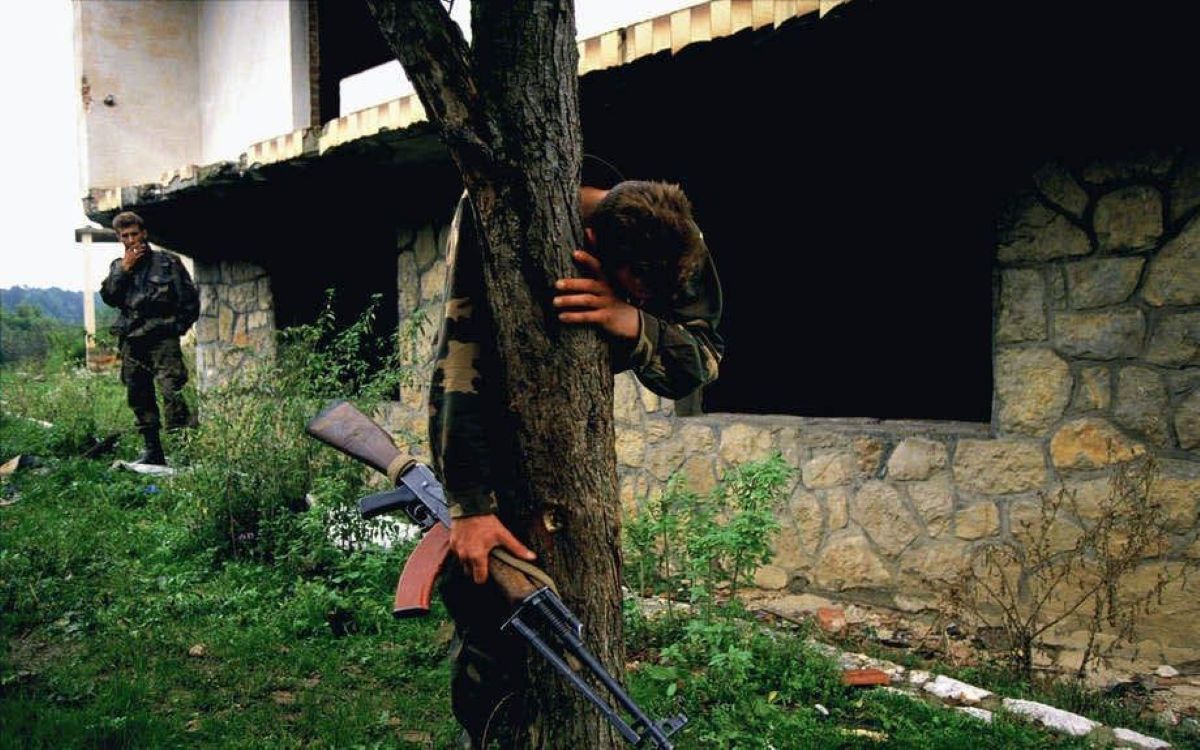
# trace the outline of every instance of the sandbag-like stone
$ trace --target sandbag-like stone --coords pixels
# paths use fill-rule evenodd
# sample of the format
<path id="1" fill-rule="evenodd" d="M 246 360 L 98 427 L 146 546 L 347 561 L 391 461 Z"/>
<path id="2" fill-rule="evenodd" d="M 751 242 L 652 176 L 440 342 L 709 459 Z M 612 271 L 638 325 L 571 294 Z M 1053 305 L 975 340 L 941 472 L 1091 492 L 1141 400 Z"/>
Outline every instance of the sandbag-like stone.
<path id="1" fill-rule="evenodd" d="M 1200 312 L 1193 311 L 1179 314 L 1165 314 L 1154 326 L 1148 346 L 1143 358 L 1150 363 L 1172 367 L 1192 365 L 1200 365 Z"/>
<path id="2" fill-rule="evenodd" d="M 1075 309 L 1086 309 L 1122 303 L 1130 298 L 1136 288 L 1145 259 L 1140 257 L 1126 258 L 1108 258 L 1071 263 L 1066 266 L 1070 306 Z"/>
<path id="3" fill-rule="evenodd" d="M 1147 186 L 1134 185 L 1121 188 L 1099 197 L 1094 214 L 1093 221 L 1099 246 L 1102 251 L 1145 250 L 1153 248 L 1162 233 L 1162 200 L 1157 190 Z"/>
<path id="4" fill-rule="evenodd" d="M 1069 365 L 1049 349 L 1004 349 L 997 354 L 995 377 L 997 394 L 999 401 L 999 423 L 1002 432 L 1035 435 L 1043 433 L 1061 417 L 1071 398 L 1073 380 Z"/>
<path id="5" fill-rule="evenodd" d="M 1034 198 L 1026 198 L 1016 205 L 1011 213 L 1002 220 L 998 233 L 999 244 L 997 256 L 1002 263 L 1039 262 L 1060 258 L 1085 255 L 1091 252 L 1091 245 L 1086 234 L 1066 217 L 1047 207 Z"/>
<path id="6" fill-rule="evenodd" d="M 1001 272 L 999 309 L 997 323 L 996 338 L 999 343 L 1010 343 L 1045 340 L 1047 335 L 1045 285 L 1039 269 L 1007 269 Z"/>
<path id="7" fill-rule="evenodd" d="M 887 483 L 879 481 L 869 481 L 861 488 L 851 502 L 851 518 L 861 526 L 880 549 L 891 555 L 898 553 L 914 541 L 922 531 L 921 525 L 914 519 L 903 502 L 898 491 Z"/>
<path id="8" fill-rule="evenodd" d="M 905 486 L 914 506 L 925 523 L 927 534 L 932 537 L 938 537 L 946 530 L 953 515 L 954 503 L 954 491 L 948 476 L 944 474 L 927 481 L 910 483 Z"/>
<path id="9" fill-rule="evenodd" d="M 958 444 L 954 460 L 953 472 L 955 480 L 960 487 L 983 494 L 1007 494 L 1040 488 L 1045 483 L 1046 469 L 1040 444 L 1028 441 L 1003 439 L 1005 440 L 962 440 Z"/>
<path id="10" fill-rule="evenodd" d="M 968 542 L 950 540 L 933 542 L 907 550 L 901 558 L 901 572 L 916 582 L 919 587 L 924 589 L 929 582 L 949 583 L 955 581 L 968 563 Z"/>
<path id="11" fill-rule="evenodd" d="M 735 423 L 724 428 L 721 435 L 720 454 L 724 460 L 732 464 L 736 464 L 766 459 L 774 448 L 770 429 L 746 423 Z"/>
<path id="12" fill-rule="evenodd" d="M 829 538 L 815 566 L 815 582 L 823 589 L 837 591 L 853 588 L 878 587 L 890 582 L 890 575 L 880 559 L 872 550 L 866 538 L 856 533 L 843 533 Z"/>
<path id="13" fill-rule="evenodd" d="M 945 445 L 936 441 L 918 437 L 911 437 L 903 440 L 896 448 L 887 462 L 887 478 L 894 480 L 922 480 L 927 478 L 935 471 L 945 467 L 947 460 L 947 450 Z"/>
<path id="14" fill-rule="evenodd" d="M 1079 411 L 1098 411 L 1107 410 L 1111 402 L 1111 376 L 1109 370 L 1106 366 L 1089 366 L 1080 369 L 1076 382 L 1075 394 L 1072 404 L 1073 408 Z"/>
<path id="15" fill-rule="evenodd" d="M 1053 162 L 1043 165 L 1033 176 L 1034 183 L 1045 198 L 1078 218 L 1084 213 L 1089 199 L 1087 194 L 1066 169 L 1062 165 Z"/>
<path id="16" fill-rule="evenodd" d="M 1123 427 L 1138 432 L 1155 445 L 1164 446 L 1170 442 L 1167 391 L 1162 379 L 1155 371 L 1141 367 L 1124 367 L 1118 372 L 1116 397 L 1113 412 L 1113 419 Z"/>
<path id="17" fill-rule="evenodd" d="M 1095 469 L 1114 463 L 1129 461 L 1145 453 L 1144 445 L 1128 439 L 1107 421 L 1097 418 L 1084 418 L 1064 424 L 1051 439 L 1050 453 L 1053 464 L 1060 469 Z"/>
<path id="18" fill-rule="evenodd" d="M 990 502 L 981 502 L 970 506 L 955 515 L 955 536 L 961 539 L 972 540 L 990 537 L 997 533 L 999 529 L 999 514 L 995 504 Z"/>
<path id="19" fill-rule="evenodd" d="M 802 469 L 803 482 L 806 487 L 813 488 L 822 488 L 850 484 L 853 480 L 856 470 L 856 461 L 853 455 L 845 451 L 832 452 L 816 456 L 805 464 Z"/>
<path id="20" fill-rule="evenodd" d="M 1179 235 L 1165 245 L 1150 262 L 1141 296 L 1149 303 L 1156 306 L 1171 305 L 1191 305 L 1200 304 L 1200 216 L 1195 216 Z"/>
<path id="21" fill-rule="evenodd" d="M 1176 409 L 1174 419 L 1175 430 L 1181 447 L 1186 450 L 1195 450 L 1200 448 L 1200 389 L 1185 398 Z"/>
<path id="22" fill-rule="evenodd" d="M 1136 356 L 1140 349 L 1145 329 L 1144 314 L 1138 309 L 1123 309 L 1114 311 L 1061 313 L 1054 318 L 1053 337 L 1055 346 L 1059 351 L 1069 355 L 1095 359 L 1112 359 Z"/>

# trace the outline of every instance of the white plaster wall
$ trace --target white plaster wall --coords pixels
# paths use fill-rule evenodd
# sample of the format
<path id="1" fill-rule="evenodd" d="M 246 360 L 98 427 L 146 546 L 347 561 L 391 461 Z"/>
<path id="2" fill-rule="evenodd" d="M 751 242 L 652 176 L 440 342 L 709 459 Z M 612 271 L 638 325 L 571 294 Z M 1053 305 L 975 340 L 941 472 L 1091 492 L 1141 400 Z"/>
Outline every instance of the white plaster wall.
<path id="1" fill-rule="evenodd" d="M 200 137 L 197 65 L 197 4 L 167 0 L 144 0 L 135 3 L 116 0 L 75 0 L 76 65 L 79 76 L 88 80 L 90 101 L 81 95 L 82 166 L 84 185 L 102 187 L 158 181 L 162 173 L 198 161 Z M 115 106 L 106 106 L 102 101 L 111 94 Z"/>
<path id="2" fill-rule="evenodd" d="M 206 163 L 237 159 L 251 144 L 309 126 L 309 103 L 307 31 L 307 5 L 303 1 L 275 0 L 238 0 L 199 3 L 199 87 L 202 135 L 201 162 Z"/>

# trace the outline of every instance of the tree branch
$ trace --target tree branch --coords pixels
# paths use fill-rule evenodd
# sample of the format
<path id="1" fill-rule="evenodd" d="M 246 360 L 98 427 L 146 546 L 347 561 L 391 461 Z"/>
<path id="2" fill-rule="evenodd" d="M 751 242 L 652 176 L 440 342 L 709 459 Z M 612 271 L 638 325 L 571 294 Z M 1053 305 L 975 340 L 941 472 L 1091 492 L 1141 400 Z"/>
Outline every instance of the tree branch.
<path id="1" fill-rule="evenodd" d="M 470 48 L 461 32 L 439 0 L 367 0 L 368 5 L 390 47 L 412 82 L 421 101 L 454 156 L 465 160 L 473 171 L 480 171 L 492 162 L 491 151 L 484 128 L 478 88 L 470 63 Z"/>

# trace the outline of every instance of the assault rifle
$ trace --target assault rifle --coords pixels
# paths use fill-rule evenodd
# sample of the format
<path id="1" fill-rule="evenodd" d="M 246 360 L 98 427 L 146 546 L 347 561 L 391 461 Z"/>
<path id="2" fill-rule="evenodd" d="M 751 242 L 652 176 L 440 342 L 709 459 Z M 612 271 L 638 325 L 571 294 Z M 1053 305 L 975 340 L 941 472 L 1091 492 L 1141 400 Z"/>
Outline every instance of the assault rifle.
<path id="1" fill-rule="evenodd" d="M 382 428 L 347 401 L 337 401 L 327 406 L 305 426 L 309 435 L 387 475 L 396 488 L 359 499 L 359 511 L 364 519 L 401 510 L 424 534 L 403 568 L 396 590 L 392 611 L 396 618 L 427 615 L 432 589 L 449 552 L 450 515 L 441 484 L 429 467 L 403 454 Z M 670 736 L 688 721 L 683 714 L 656 722 L 649 718 L 582 643 L 582 624 L 562 602 L 550 577 L 535 566 L 495 548 L 489 562 L 489 575 L 515 609 L 501 629 L 515 631 L 596 707 L 627 741 L 636 746 L 650 746 L 671 750 Z M 606 688 L 618 705 L 632 717 L 631 724 L 578 673 L 583 666 Z M 563 650 L 561 655 L 550 643 Z"/>

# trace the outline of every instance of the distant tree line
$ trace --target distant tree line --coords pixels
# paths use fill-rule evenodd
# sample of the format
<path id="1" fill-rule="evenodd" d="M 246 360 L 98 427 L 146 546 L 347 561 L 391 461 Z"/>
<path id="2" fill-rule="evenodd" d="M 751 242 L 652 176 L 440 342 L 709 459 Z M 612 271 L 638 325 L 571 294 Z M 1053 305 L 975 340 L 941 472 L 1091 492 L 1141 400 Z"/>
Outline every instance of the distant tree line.
<path id="1" fill-rule="evenodd" d="M 82 361 L 84 355 L 83 292 L 51 288 L 12 287 L 0 290 L 0 364 L 51 358 Z M 98 332 L 104 332 L 115 317 L 116 311 L 104 305 L 97 294 L 95 300 Z"/>

